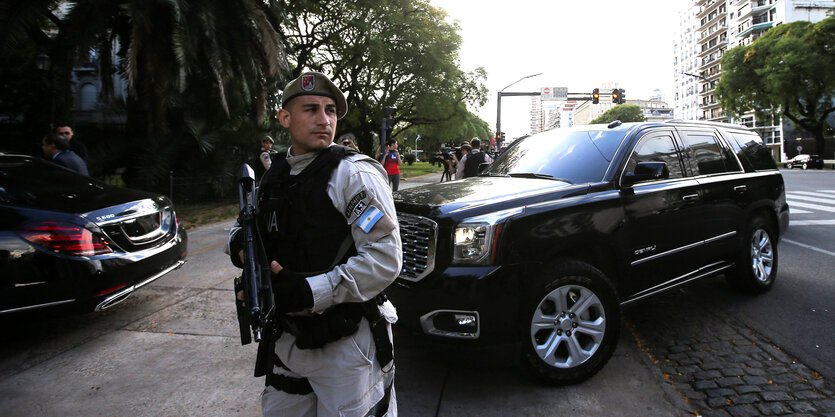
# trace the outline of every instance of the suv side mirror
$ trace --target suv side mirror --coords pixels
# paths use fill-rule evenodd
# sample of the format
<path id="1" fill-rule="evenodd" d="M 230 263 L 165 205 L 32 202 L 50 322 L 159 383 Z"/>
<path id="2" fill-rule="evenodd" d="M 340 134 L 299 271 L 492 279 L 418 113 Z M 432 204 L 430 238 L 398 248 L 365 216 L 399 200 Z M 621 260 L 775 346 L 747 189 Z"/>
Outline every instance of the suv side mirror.
<path id="1" fill-rule="evenodd" d="M 669 171 L 666 162 L 659 162 L 653 161 L 651 162 L 639 162 L 635 168 L 634 172 L 629 172 L 625 173 L 622 179 L 622 186 L 630 186 L 639 182 L 649 180 L 669 178 Z"/>

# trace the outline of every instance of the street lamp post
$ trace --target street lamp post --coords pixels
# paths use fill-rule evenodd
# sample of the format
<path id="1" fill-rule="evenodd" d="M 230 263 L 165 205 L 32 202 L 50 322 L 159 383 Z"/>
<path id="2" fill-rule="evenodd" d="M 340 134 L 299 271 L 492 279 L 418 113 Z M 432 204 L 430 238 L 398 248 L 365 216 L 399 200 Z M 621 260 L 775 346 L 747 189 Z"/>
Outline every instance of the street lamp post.
<path id="1" fill-rule="evenodd" d="M 536 73 L 538 74 L 533 74 L 525 76 L 517 80 L 503 88 L 497 93 L 497 112 L 496 135 L 498 138 L 501 134 L 501 104 L 502 92 L 513 85 L 525 79 L 537 76 L 542 75 L 542 73 Z M 505 138 L 501 138 L 503 142 Z"/>
<path id="2" fill-rule="evenodd" d="M 420 138 L 420 134 L 417 134 L 415 141 L 415 150 L 416 152 L 419 148 L 418 147 L 418 142 Z"/>

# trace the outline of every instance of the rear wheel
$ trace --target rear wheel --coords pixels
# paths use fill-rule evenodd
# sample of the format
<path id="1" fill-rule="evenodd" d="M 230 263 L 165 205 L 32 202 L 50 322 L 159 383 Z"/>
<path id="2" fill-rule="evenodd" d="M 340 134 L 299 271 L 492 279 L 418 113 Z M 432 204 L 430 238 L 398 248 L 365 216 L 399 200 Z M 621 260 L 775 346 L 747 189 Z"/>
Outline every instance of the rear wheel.
<path id="1" fill-rule="evenodd" d="M 792 169 L 792 165 L 789 161 L 789 164 L 788 162 L 786 166 L 787 168 L 788 169 Z"/>
<path id="2" fill-rule="evenodd" d="M 807 169 L 807 163 L 804 162 L 802 165 L 802 169 L 805 170 Z"/>
<path id="3" fill-rule="evenodd" d="M 528 324 L 524 330 L 523 338 L 525 362 L 538 377 L 548 383 L 569 384 L 580 382 L 592 376 L 604 366 L 611 356 L 617 344 L 620 325 L 620 307 L 614 288 L 602 272 L 585 263 L 573 260 L 564 260 L 545 269 L 533 290 L 527 310 Z"/>
<path id="4" fill-rule="evenodd" d="M 769 290 L 773 284 L 776 277 L 778 266 L 778 254 L 776 236 L 770 224 L 763 217 L 755 217 L 749 223 L 746 229 L 736 268 L 733 272 L 727 275 L 728 282 L 738 289 L 753 293 L 761 293 Z"/>

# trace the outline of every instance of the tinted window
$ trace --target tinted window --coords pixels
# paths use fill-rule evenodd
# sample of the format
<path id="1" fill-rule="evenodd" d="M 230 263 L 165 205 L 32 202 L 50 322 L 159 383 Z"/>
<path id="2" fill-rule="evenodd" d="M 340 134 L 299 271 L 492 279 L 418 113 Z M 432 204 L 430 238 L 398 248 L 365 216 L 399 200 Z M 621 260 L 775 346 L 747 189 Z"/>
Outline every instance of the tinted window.
<path id="1" fill-rule="evenodd" d="M 626 172 L 634 172 L 636 166 L 638 162 L 665 162 L 669 171 L 669 178 L 684 178 L 684 174 L 672 136 L 664 134 L 660 135 L 652 135 L 642 138 L 634 150 L 626 167 Z"/>
<path id="2" fill-rule="evenodd" d="M 0 156 L 0 204 L 7 204 L 30 207 L 36 207 L 49 209 L 54 207 L 50 201 L 57 201 L 59 196 L 66 195 L 78 195 L 74 198 L 91 200 L 93 194 L 104 194 L 100 191 L 110 186 L 90 177 L 84 176 L 39 158 L 11 156 Z"/>
<path id="3" fill-rule="evenodd" d="M 686 144 L 690 147 L 690 154 L 694 163 L 693 167 L 696 171 L 696 175 L 706 175 L 727 172 L 730 165 L 726 163 L 722 150 L 717 142 L 717 138 L 713 134 L 698 132 L 687 132 L 684 136 Z"/>
<path id="4" fill-rule="evenodd" d="M 600 181 L 604 175 L 614 152 L 625 136 L 625 131 L 582 131 L 552 130 L 523 139 L 500 156 L 484 174 L 490 175 L 539 174 L 566 179 L 575 184 Z"/>
<path id="5" fill-rule="evenodd" d="M 730 134 L 733 140 L 731 142 L 740 160 L 748 171 L 753 170 L 770 170 L 777 169 L 776 163 L 769 149 L 764 145 L 762 140 L 757 134 L 751 133 L 735 133 Z"/>

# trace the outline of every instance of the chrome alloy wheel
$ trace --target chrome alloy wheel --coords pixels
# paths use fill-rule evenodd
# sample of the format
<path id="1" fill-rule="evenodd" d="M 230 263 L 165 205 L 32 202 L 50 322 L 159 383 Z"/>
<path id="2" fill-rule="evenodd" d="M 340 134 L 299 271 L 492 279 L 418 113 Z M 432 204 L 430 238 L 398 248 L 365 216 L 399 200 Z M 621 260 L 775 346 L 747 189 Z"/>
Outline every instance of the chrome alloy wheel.
<path id="1" fill-rule="evenodd" d="M 752 271 L 757 280 L 764 282 L 768 281 L 771 275 L 774 256 L 772 244 L 768 233 L 761 228 L 754 231 L 751 241 L 751 255 Z"/>
<path id="2" fill-rule="evenodd" d="M 605 308 L 596 294 L 588 288 L 578 285 L 565 285 L 557 288 L 547 294 L 538 304 L 531 321 L 530 332 L 531 343 L 540 359 L 548 365 L 558 368 L 572 368 L 580 365 L 593 356 L 602 344 L 606 328 Z"/>

